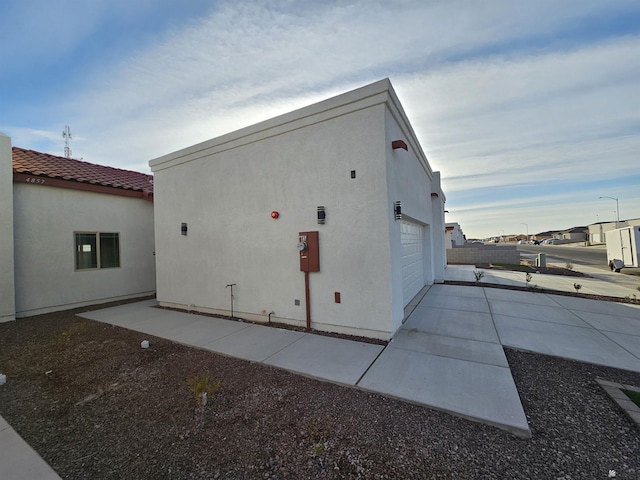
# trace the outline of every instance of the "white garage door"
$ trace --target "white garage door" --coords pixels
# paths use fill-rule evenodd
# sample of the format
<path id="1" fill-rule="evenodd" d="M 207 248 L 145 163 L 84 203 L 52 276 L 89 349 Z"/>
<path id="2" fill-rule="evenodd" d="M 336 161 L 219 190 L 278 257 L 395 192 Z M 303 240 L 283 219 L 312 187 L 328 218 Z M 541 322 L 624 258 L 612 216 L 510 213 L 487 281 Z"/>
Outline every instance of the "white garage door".
<path id="1" fill-rule="evenodd" d="M 403 283 L 403 305 L 406 306 L 413 297 L 421 290 L 424 285 L 423 258 L 423 245 L 424 229 L 421 225 L 403 220 L 401 224 L 402 273 Z"/>

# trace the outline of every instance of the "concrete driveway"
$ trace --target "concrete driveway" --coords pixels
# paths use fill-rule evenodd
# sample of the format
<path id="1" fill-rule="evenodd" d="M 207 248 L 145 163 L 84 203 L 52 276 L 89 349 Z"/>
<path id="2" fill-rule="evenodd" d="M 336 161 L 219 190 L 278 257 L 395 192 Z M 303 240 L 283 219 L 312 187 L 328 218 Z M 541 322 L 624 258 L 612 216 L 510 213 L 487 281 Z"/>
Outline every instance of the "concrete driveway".
<path id="1" fill-rule="evenodd" d="M 530 435 L 525 415 L 502 346 L 640 372 L 640 306 L 539 293 L 456 285 L 432 285 L 392 341 L 357 385 L 382 393 L 406 399 L 504 428 L 522 436 Z"/>

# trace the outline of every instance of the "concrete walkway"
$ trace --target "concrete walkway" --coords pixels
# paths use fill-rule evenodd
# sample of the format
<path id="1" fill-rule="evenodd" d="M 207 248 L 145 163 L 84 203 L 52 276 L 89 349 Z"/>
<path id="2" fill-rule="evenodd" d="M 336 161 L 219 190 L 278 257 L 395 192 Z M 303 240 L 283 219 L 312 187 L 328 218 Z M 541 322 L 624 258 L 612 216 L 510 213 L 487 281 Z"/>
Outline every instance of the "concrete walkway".
<path id="1" fill-rule="evenodd" d="M 353 386 L 440 409 L 506 429 L 520 436 L 530 436 L 529 428 L 503 351 L 484 298 L 474 299 L 468 296 L 442 296 L 450 287 L 437 284 L 429 289 L 403 327 L 387 347 L 258 325 L 154 308 L 155 301 L 148 301 L 84 313 L 83 317 L 105 322 L 227 355 L 263 363 L 331 382 Z M 470 299 L 478 301 L 467 307 L 479 309 L 477 313 L 463 313 L 459 310 Z M 441 299 L 453 308 L 448 312 L 431 307 Z M 482 288 L 463 287 L 468 294 L 484 296 Z M 440 332 L 438 325 L 446 328 Z"/>
<path id="2" fill-rule="evenodd" d="M 5 480 L 62 480 L 55 472 L 9 425 L 1 416 L 0 418 L 0 479 Z"/>
<path id="3" fill-rule="evenodd" d="M 457 415 L 494 425 L 525 437 L 531 434 L 502 346 L 510 347 L 640 372 L 640 306 L 539 293 L 454 285 L 432 285 L 387 347 L 256 325 L 154 308 L 154 300 L 86 313 L 82 316 L 235 357 L 263 363 L 328 381 L 361 388 L 451 412 Z M 459 278 L 469 269 L 448 267 L 448 276 Z"/>
<path id="4" fill-rule="evenodd" d="M 496 426 L 523 437 L 530 437 L 530 430 L 502 346 L 509 347 L 640 372 L 640 306 L 541 293 L 482 287 L 437 284 L 429 287 L 388 347 L 155 308 L 156 301 L 145 301 L 84 313 L 83 317 L 120 326 L 141 332 L 140 340 L 152 335 L 226 355 L 263 363 L 320 379 L 381 393 Z M 21 438 L 0 418 L 0 479 L 59 478 Z M 575 277 L 552 278 L 536 274 L 531 282 L 541 287 L 572 291 Z M 487 270 L 483 282 L 524 285 L 524 274 Z M 628 295 L 621 287 L 598 279 L 579 279 L 593 292 Z M 473 266 L 449 266 L 446 271 L 447 280 L 473 281 Z"/>

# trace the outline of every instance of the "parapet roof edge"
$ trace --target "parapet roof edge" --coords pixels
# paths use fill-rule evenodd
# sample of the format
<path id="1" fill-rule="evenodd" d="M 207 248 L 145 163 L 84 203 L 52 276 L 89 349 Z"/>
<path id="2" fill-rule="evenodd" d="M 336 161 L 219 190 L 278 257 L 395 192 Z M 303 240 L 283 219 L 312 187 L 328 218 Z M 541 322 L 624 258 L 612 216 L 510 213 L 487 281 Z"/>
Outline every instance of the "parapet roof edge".
<path id="1" fill-rule="evenodd" d="M 392 114 L 396 112 L 401 118 L 400 124 L 402 129 L 407 128 L 408 130 L 405 134 L 412 145 L 419 160 L 431 180 L 433 177 L 433 171 L 426 155 L 423 150 L 421 145 L 404 109 L 391 83 L 389 81 L 388 93 L 389 91 L 389 102 L 393 107 Z"/>
<path id="2" fill-rule="evenodd" d="M 210 149 L 239 139 L 244 137 L 291 123 L 338 108 L 347 106 L 377 95 L 386 93 L 395 97 L 391 83 L 388 77 L 375 82 L 318 102 L 277 116 L 199 143 L 150 160 L 149 165 L 153 171 L 165 168 L 163 164 L 170 162 L 172 166 L 191 160 L 195 157 L 199 157 L 198 152 L 204 152 Z M 396 97 L 394 104 L 398 102 Z M 402 111 L 405 121 L 406 117 Z"/>

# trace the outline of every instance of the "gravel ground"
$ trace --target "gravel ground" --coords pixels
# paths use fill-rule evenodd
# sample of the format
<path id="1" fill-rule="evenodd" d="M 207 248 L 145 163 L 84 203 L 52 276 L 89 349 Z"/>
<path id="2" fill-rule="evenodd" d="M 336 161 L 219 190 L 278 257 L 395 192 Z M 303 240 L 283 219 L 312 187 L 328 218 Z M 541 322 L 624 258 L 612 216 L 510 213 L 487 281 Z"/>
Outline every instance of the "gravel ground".
<path id="1" fill-rule="evenodd" d="M 614 469 L 617 479 L 640 479 L 640 431 L 595 383 L 597 377 L 640 386 L 640 374 L 523 352 L 505 350 L 534 436 L 522 440 L 504 431 L 426 408 L 348 387 L 325 383 L 267 366 L 230 358 L 150 337 L 151 349 L 140 349 L 142 334 L 76 317 L 77 310 L 32 317 L 0 325 L 0 372 L 7 374 L 8 382 L 0 388 L 0 414 L 65 479 L 262 479 L 351 478 L 374 479 L 434 478 L 451 479 L 604 479 Z M 198 405 L 187 381 L 207 374 L 221 385 L 204 406 Z"/>

